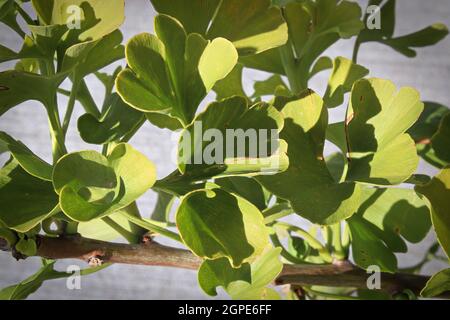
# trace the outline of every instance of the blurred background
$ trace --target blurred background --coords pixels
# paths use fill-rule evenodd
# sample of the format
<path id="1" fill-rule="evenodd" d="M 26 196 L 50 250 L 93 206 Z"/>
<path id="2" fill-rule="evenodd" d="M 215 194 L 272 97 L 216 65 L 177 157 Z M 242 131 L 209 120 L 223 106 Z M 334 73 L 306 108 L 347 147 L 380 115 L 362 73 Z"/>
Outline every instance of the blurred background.
<path id="1" fill-rule="evenodd" d="M 81 290 L 67 290 L 65 279 L 46 282 L 38 292 L 29 297 L 32 299 L 207 299 L 197 285 L 196 272 L 176 269 L 119 265 L 114 265 L 96 274 L 82 278 Z M 364 44 L 360 51 L 358 62 L 370 70 L 370 76 L 391 79 L 398 87 L 411 86 L 419 90 L 424 101 L 434 101 L 450 107 L 450 36 L 435 46 L 419 49 L 417 58 L 409 59 L 397 53 L 388 47 L 377 44 Z M 5 131 L 22 141 L 36 153 L 47 161 L 51 161 L 51 147 L 45 111 L 38 103 L 27 102 L 25 106 L 14 108 L 0 118 L 0 131 Z M 396 36 L 416 31 L 436 22 L 441 22 L 450 27 L 450 6 L 448 0 L 397 0 Z M 157 166 L 158 178 L 162 178 L 171 172 L 176 168 L 176 164 L 168 160 L 169 155 L 174 151 L 175 141 L 170 131 L 159 129 L 147 123 L 131 141 L 134 146 L 149 157 Z M 143 32 L 153 32 L 153 20 L 155 13 L 149 0 L 126 0 L 126 20 L 121 29 L 126 41 L 136 34 Z M 40 259 L 33 258 L 17 262 L 8 253 L 0 252 L 0 289 L 19 282 L 37 271 L 40 266 Z M 431 233 L 425 241 L 417 245 L 411 245 L 408 254 L 398 254 L 401 267 L 409 266 L 421 260 L 425 251 L 434 242 L 435 236 Z M 67 140 L 69 152 L 97 148 L 83 142 L 77 132 L 76 121 L 72 121 Z M 15 50 L 20 49 L 22 43 L 17 34 L 0 24 L 0 43 Z M 354 39 L 339 42 L 325 53 L 331 57 L 343 56 L 351 58 Z M 246 91 L 250 96 L 253 92 L 253 81 L 268 78 L 266 73 L 246 70 L 244 74 L 244 83 Z M 138 203 L 144 216 L 148 216 L 155 204 L 156 195 L 149 191 Z M 100 101 L 103 97 L 103 87 L 94 76 L 89 76 L 87 83 L 94 97 Z M 324 94 L 329 73 L 325 72 L 315 77 L 311 84 L 312 89 Z M 445 263 L 433 262 L 424 266 L 423 273 L 432 274 L 446 267 Z M 343 109 L 339 108 L 332 111 L 330 119 L 334 122 L 343 119 Z M 82 268 L 87 267 L 80 261 L 64 261 L 57 264 L 58 269 L 63 270 L 70 264 L 79 264 Z M 434 175 L 436 170 L 421 162 L 420 172 Z M 74 120 L 83 114 L 81 107 L 77 105 Z M 4 63 L 0 67 L 0 72 L 9 69 L 13 64 Z M 67 99 L 61 98 L 59 102 L 61 106 L 67 105 Z M 366 8 L 367 0 L 360 0 L 361 7 Z M 222 299 L 226 298 L 226 294 L 220 293 L 217 298 Z M 0 164 L 6 160 L 5 156 L 0 156 Z M 214 98 L 212 93 L 204 103 Z M 106 70 L 111 71 L 115 67 L 111 67 Z"/>

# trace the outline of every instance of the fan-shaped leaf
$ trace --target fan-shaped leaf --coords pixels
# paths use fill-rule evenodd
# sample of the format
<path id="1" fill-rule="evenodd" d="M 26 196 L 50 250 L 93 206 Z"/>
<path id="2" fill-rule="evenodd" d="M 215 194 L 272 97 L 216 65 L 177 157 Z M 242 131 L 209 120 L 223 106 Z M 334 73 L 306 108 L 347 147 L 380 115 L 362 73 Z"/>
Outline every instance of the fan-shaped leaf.
<path id="1" fill-rule="evenodd" d="M 350 119 L 348 126 L 348 142 L 351 161 L 349 165 L 348 179 L 356 181 L 382 185 L 399 184 L 408 179 L 417 169 L 419 159 L 416 150 L 414 142 L 410 136 L 405 133 L 417 120 L 423 110 L 423 104 L 420 100 L 419 93 L 414 89 L 406 87 L 397 92 L 394 84 L 387 80 L 377 79 L 359 80 L 354 86 L 348 112 Z"/>
<path id="2" fill-rule="evenodd" d="M 450 167 L 447 167 L 440 172 L 430 183 L 424 186 L 416 186 L 416 190 L 427 197 L 431 204 L 432 214 L 432 222 L 440 243 L 449 258 L 450 256 L 450 179 Z"/>
<path id="3" fill-rule="evenodd" d="M 228 39 L 235 45 L 241 55 L 255 54 L 285 44 L 287 40 L 287 28 L 279 8 L 271 6 L 270 0 L 249 0 L 245 1 L 233 0 L 220 1 L 216 0 L 179 0 L 171 1 L 170 4 L 163 0 L 151 0 L 154 7 L 159 13 L 167 14 L 176 18 L 182 23 L 188 33 L 198 33 L 203 35 L 210 39 L 221 37 Z"/>
<path id="4" fill-rule="evenodd" d="M 191 34 L 187 36 L 181 24 L 169 16 L 161 15 L 156 18 L 156 30 L 158 37 L 148 34 L 141 34 L 131 39 L 126 48 L 127 61 L 131 69 L 123 70 L 117 79 L 117 89 L 122 98 L 130 105 L 144 112 L 156 112 L 169 115 L 177 118 L 185 125 L 191 122 L 200 103 L 218 80 L 222 79 L 235 67 L 237 60 L 237 53 L 232 44 L 223 38 L 217 38 L 210 42 L 206 41 L 199 34 Z"/>
<path id="5" fill-rule="evenodd" d="M 185 244 L 197 255 L 206 259 L 217 259 L 222 257 L 227 258 L 235 268 L 246 262 L 250 262 L 260 255 L 268 244 L 268 232 L 264 223 L 263 215 L 253 204 L 242 198 L 228 193 L 220 189 L 212 189 L 210 190 L 201 190 L 190 193 L 184 197 L 177 212 L 176 219 L 178 228 Z"/>
<path id="6" fill-rule="evenodd" d="M 83 151 L 67 155 L 61 158 L 56 165 L 53 174 L 53 184 L 56 191 L 59 195 L 61 208 L 66 215 L 77 221 L 84 222 L 107 215 L 127 206 L 141 196 L 154 184 L 156 177 L 154 165 L 144 156 L 127 144 L 118 144 L 107 158 L 94 151 Z"/>
<path id="7" fill-rule="evenodd" d="M 19 164 L 18 160 L 12 159 L 0 171 L 0 221 L 9 228 L 22 232 L 26 232 L 32 229 L 43 220 L 60 211 L 58 204 L 58 198 L 54 191 L 51 183 L 35 177 L 27 173 Z"/>
<path id="8" fill-rule="evenodd" d="M 279 197 L 290 201 L 294 210 L 300 215 L 314 223 L 323 224 L 332 224 L 349 217 L 355 213 L 359 204 L 359 198 L 360 190 L 359 186 L 352 182 L 336 183 L 330 173 L 324 160 L 323 151 L 325 140 L 325 134 L 328 123 L 328 117 L 327 110 L 321 98 L 316 94 L 308 90 L 303 93 L 300 98 L 286 104 L 282 111 L 285 118 L 285 125 L 280 137 L 286 141 L 288 145 L 289 168 L 284 172 L 273 176 L 257 178 L 267 189 Z"/>

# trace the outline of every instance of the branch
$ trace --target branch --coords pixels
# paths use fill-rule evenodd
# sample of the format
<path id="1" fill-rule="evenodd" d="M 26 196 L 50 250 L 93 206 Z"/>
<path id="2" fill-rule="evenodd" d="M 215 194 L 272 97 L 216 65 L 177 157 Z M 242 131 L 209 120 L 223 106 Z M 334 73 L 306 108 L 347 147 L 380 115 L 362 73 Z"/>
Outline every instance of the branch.
<path id="1" fill-rule="evenodd" d="M 199 268 L 201 260 L 189 251 L 165 246 L 150 240 L 145 243 L 136 245 L 112 243 L 89 239 L 78 236 L 66 236 L 57 238 L 38 236 L 37 241 L 38 247 L 36 256 L 51 259 L 80 259 L 95 265 L 101 263 L 116 263 L 140 265 L 174 267 L 195 270 Z M 276 280 L 277 285 L 291 284 L 301 286 L 310 286 L 315 285 L 335 287 L 347 287 L 367 289 L 367 280 L 369 276 L 366 271 L 355 266 L 349 262 L 345 261 L 326 265 L 295 265 L 285 264 L 283 270 Z M 410 274 L 393 274 L 381 273 L 381 290 L 393 294 L 408 289 L 418 295 L 430 277 Z"/>

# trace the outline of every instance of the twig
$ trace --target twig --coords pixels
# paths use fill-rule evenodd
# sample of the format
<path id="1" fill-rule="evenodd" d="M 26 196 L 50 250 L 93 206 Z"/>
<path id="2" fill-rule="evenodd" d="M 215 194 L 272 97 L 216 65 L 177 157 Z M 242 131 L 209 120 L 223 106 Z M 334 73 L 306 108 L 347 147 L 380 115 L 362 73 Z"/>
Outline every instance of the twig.
<path id="1" fill-rule="evenodd" d="M 89 239 L 78 236 L 49 237 L 41 236 L 37 238 L 38 247 L 36 255 L 49 259 L 81 259 L 88 262 L 93 258 L 98 259 L 105 263 L 116 263 L 140 265 L 174 267 L 194 270 L 198 269 L 202 260 L 186 250 L 164 246 L 153 241 L 143 244 L 124 244 L 112 243 Z M 293 265 L 285 264 L 283 270 L 276 280 L 276 285 L 293 284 L 300 286 L 309 286 L 318 285 L 336 287 L 367 288 L 367 279 L 369 275 L 363 270 L 346 261 L 340 261 L 335 263 L 326 265 Z M 430 277 L 403 273 L 391 274 L 381 273 L 381 290 L 392 294 L 408 289 L 418 295 Z M 448 293 L 439 297 L 449 297 Z"/>

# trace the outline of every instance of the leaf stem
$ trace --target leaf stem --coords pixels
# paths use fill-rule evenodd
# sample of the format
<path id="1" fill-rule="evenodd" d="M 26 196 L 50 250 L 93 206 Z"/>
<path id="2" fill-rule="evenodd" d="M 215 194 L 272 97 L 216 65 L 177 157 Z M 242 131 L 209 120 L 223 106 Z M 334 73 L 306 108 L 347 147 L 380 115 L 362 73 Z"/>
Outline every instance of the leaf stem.
<path id="1" fill-rule="evenodd" d="M 143 125 L 146 121 L 146 118 L 144 117 L 142 117 L 132 130 L 125 135 L 121 140 L 121 142 L 129 142 L 139 130 Z"/>
<path id="2" fill-rule="evenodd" d="M 288 216 L 294 213 L 294 211 L 288 203 L 280 203 L 282 204 L 277 204 L 270 208 L 263 210 L 262 213 L 264 215 L 266 224 L 269 224 L 273 222 L 278 219 Z"/>
<path id="3" fill-rule="evenodd" d="M 346 256 L 345 252 L 342 246 L 342 229 L 341 223 L 336 223 L 338 224 L 333 225 L 330 227 L 332 231 L 332 245 L 334 258 L 338 260 L 345 260 Z"/>
<path id="4" fill-rule="evenodd" d="M 117 232 L 122 236 L 131 244 L 136 244 L 140 243 L 140 239 L 141 240 L 139 236 L 127 230 L 114 221 L 112 218 L 108 217 L 103 217 L 102 219 L 106 224 Z"/>
<path id="5" fill-rule="evenodd" d="M 63 155 L 67 154 L 67 150 L 65 144 L 65 136 L 62 129 L 60 121 L 58 109 L 57 104 L 57 97 L 55 92 L 55 94 L 52 102 L 47 104 L 47 111 L 50 129 L 50 132 L 52 140 L 52 150 L 54 163 L 56 163 Z"/>
<path id="6" fill-rule="evenodd" d="M 121 215 L 122 215 L 131 222 L 145 229 L 169 238 L 178 242 L 182 243 L 182 240 L 180 236 L 176 233 L 159 226 L 152 222 L 147 219 L 140 218 L 133 215 L 128 212 L 122 210 Z"/>
<path id="7" fill-rule="evenodd" d="M 361 45 L 361 43 L 358 36 L 355 42 L 353 50 L 352 59 L 353 63 L 357 64 L 359 50 Z"/>
<path id="8" fill-rule="evenodd" d="M 304 230 L 299 227 L 291 225 L 286 223 L 280 222 L 276 222 L 274 226 L 282 228 L 286 230 L 295 232 L 296 233 L 302 238 L 314 249 L 318 250 L 319 253 L 322 258 L 325 262 L 332 262 L 333 259 L 328 249 L 323 246 L 321 242 L 311 235 L 311 234 Z"/>
<path id="9" fill-rule="evenodd" d="M 15 3 L 16 4 L 16 8 L 18 12 L 25 21 L 27 24 L 31 25 L 35 25 L 36 23 L 28 14 L 19 4 Z"/>
<path id="10" fill-rule="evenodd" d="M 73 113 L 79 86 L 79 82 L 76 77 L 74 77 L 72 89 L 70 94 L 66 112 L 63 123 L 62 130 L 65 136 L 67 132 Z"/>

